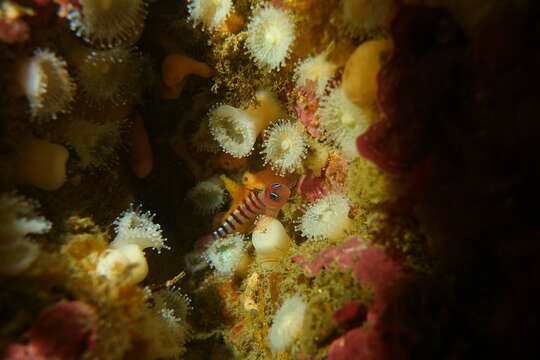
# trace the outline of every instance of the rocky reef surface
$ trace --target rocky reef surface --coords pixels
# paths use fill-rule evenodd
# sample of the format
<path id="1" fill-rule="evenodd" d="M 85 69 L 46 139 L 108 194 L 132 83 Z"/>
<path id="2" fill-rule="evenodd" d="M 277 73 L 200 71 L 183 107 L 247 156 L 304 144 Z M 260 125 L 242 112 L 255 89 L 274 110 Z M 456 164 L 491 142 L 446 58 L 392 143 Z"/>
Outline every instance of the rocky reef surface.
<path id="1" fill-rule="evenodd" d="M 534 207 L 540 198 L 536 107 L 540 57 L 540 6 L 535 1 L 389 0 L 0 0 L 0 291 L 0 360 L 137 359 L 284 359 L 316 360 L 450 359 L 528 357 L 536 350 L 540 229 Z"/>

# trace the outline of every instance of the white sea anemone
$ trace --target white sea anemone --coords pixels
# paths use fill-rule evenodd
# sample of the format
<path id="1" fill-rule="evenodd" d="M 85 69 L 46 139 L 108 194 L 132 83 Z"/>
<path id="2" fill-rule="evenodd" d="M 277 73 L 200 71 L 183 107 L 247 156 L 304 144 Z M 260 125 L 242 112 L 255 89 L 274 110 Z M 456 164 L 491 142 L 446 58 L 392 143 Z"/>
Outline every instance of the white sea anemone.
<path id="1" fill-rule="evenodd" d="M 101 50 L 91 51 L 86 57 L 78 69 L 79 86 L 85 101 L 98 105 L 106 100 L 118 105 L 134 101 L 140 94 L 141 90 L 140 81 L 140 77 L 142 65 L 142 58 L 140 53 L 136 49 L 119 48 L 109 50 Z"/>
<path id="2" fill-rule="evenodd" d="M 105 48 L 112 48 L 121 45 L 131 45 L 136 41 L 142 32 L 146 15 L 146 4 L 144 0 L 77 0 L 81 7 L 72 7 L 67 17 L 70 21 L 70 28 L 80 37 L 91 44 L 98 47 Z"/>
<path id="3" fill-rule="evenodd" d="M 188 192 L 187 197 L 193 204 L 198 212 L 202 214 L 211 214 L 216 212 L 224 205 L 226 197 L 226 192 L 222 182 L 219 178 L 213 178 L 200 182 Z"/>
<path id="4" fill-rule="evenodd" d="M 389 15 L 393 4 L 393 0 L 341 0 L 341 12 L 344 29 L 350 34 L 354 36 L 358 36 L 370 31 L 374 30 L 383 26 Z"/>
<path id="5" fill-rule="evenodd" d="M 302 167 L 302 161 L 305 157 L 307 152 L 306 142 L 303 133 L 303 127 L 298 126 L 293 122 L 288 122 L 282 121 L 274 124 L 265 130 L 265 139 L 263 143 L 263 149 L 261 153 L 264 157 L 264 164 L 270 163 L 271 167 L 282 175 L 288 172 L 292 172 Z"/>
<path id="6" fill-rule="evenodd" d="M 272 268 L 286 255 L 287 251 L 291 244 L 291 240 L 281 222 L 275 218 L 263 215 L 258 219 L 252 235 L 252 242 L 255 249 L 257 262 L 259 262 L 263 268 Z"/>
<path id="7" fill-rule="evenodd" d="M 328 95 L 322 98 L 317 114 L 320 118 L 320 127 L 323 131 L 325 138 L 340 150 L 351 160 L 359 156 L 356 146 L 356 138 L 365 132 L 368 128 L 370 124 L 369 118 L 363 109 L 357 106 L 348 99 L 343 88 L 338 87 Z"/>
<path id="8" fill-rule="evenodd" d="M 229 275 L 233 274 L 242 261 L 245 256 L 245 237 L 241 234 L 236 233 L 222 238 L 216 239 L 205 252 L 205 255 L 213 268 L 220 273 L 224 275 Z"/>
<path id="9" fill-rule="evenodd" d="M 111 244 L 111 247 L 118 248 L 128 244 L 134 244 L 138 246 L 142 249 L 151 248 L 156 249 L 159 253 L 161 249 L 170 249 L 165 244 L 166 239 L 163 238 L 160 225 L 153 222 L 154 217 L 155 215 L 148 211 L 146 212 L 142 212 L 137 209 L 130 209 L 125 212 L 112 223 L 115 225 L 116 236 Z"/>
<path id="10" fill-rule="evenodd" d="M 335 193 L 330 193 L 321 199 L 309 205 L 303 215 L 298 222 L 296 229 L 304 236 L 310 239 L 318 240 L 328 238 L 326 239 L 334 240 L 344 235 L 347 230 L 351 227 L 352 221 L 348 216 L 350 209 L 350 205 L 348 199 L 343 195 Z"/>
<path id="11" fill-rule="evenodd" d="M 239 158 L 246 157 L 251 153 L 257 137 L 268 124 L 276 120 L 282 114 L 282 107 L 280 103 L 272 93 L 263 89 L 256 92 L 256 104 L 249 106 L 244 109 L 240 109 L 229 105 L 219 105 L 210 112 L 208 124 L 211 134 L 223 150 L 234 157 Z"/>
<path id="12" fill-rule="evenodd" d="M 190 309 L 189 299 L 176 290 L 166 289 L 151 294 L 154 305 L 152 309 L 147 309 L 141 323 L 135 331 L 141 332 L 137 335 L 146 340 L 147 353 L 152 354 L 152 358 L 167 359 L 176 359 L 186 350 L 184 345 L 190 338 L 191 330 L 189 325 L 186 320 L 187 315 Z"/>
<path id="13" fill-rule="evenodd" d="M 80 166 L 83 168 L 105 168 L 110 166 L 116 162 L 118 158 L 117 152 L 121 145 L 121 122 L 115 121 L 108 121 L 104 123 L 98 123 L 83 119 L 73 119 L 64 134 L 67 144 L 73 148 L 79 156 L 80 160 Z"/>
<path id="14" fill-rule="evenodd" d="M 15 275 L 23 271 L 29 267 L 39 254 L 39 246 L 26 236 L 31 234 L 43 234 L 48 232 L 51 227 L 51 223 L 44 218 L 37 215 L 36 210 L 39 206 L 37 202 L 12 193 L 0 194 L 0 275 Z"/>
<path id="15" fill-rule="evenodd" d="M 190 301 L 189 297 L 183 294 L 178 290 L 174 288 L 166 288 L 153 293 L 152 295 L 156 309 L 161 312 L 163 310 L 170 310 L 174 313 L 174 317 L 182 321 L 186 321 L 187 315 L 191 309 Z"/>
<path id="16" fill-rule="evenodd" d="M 203 28 L 207 28 L 211 30 L 214 30 L 220 27 L 230 14 L 233 7 L 232 0 L 190 0 L 188 7 L 189 14 L 195 25 L 202 24 Z"/>
<path id="17" fill-rule="evenodd" d="M 209 125 L 212 135 L 224 151 L 235 157 L 239 158 L 248 156 L 251 152 L 255 143 L 258 134 L 254 118 L 243 110 L 227 105 L 220 105 L 209 113 Z"/>
<path id="18" fill-rule="evenodd" d="M 33 56 L 24 60 L 19 64 L 17 78 L 19 84 L 23 92 L 28 99 L 32 118 L 39 121 L 50 118 L 55 119 L 58 113 L 65 113 L 71 110 L 70 106 L 74 98 L 75 90 L 75 85 L 67 70 L 67 64 L 63 59 L 47 49 L 40 49 L 35 52 Z"/>
<path id="19" fill-rule="evenodd" d="M 272 7 L 263 7 L 255 10 L 253 17 L 247 27 L 247 33 L 246 44 L 248 51 L 258 66 L 262 68 L 275 69 L 284 65 L 296 36 L 294 19 L 289 13 Z"/>
<path id="20" fill-rule="evenodd" d="M 272 325 L 268 333 L 268 338 L 272 351 L 282 351 L 289 347 L 300 334 L 301 334 L 305 315 L 308 305 L 300 295 L 295 295 L 284 300 L 283 304 L 273 317 Z"/>
<path id="21" fill-rule="evenodd" d="M 114 221 L 115 229 L 117 234 L 107 250 L 102 254 L 97 263 L 96 270 L 97 274 L 106 278 L 114 284 L 133 285 L 142 281 L 148 275 L 148 265 L 143 250 L 147 248 L 155 248 L 159 253 L 162 248 L 168 249 L 168 247 L 164 244 L 165 240 L 162 236 L 162 231 L 160 225 L 153 223 L 153 215 L 149 212 L 143 213 L 138 210 L 130 209 L 124 213 Z"/>
<path id="22" fill-rule="evenodd" d="M 190 304 L 191 301 L 189 297 L 181 293 L 179 290 L 171 288 L 167 288 L 153 293 L 154 307 L 158 314 L 166 321 L 173 332 L 169 334 L 171 340 L 176 338 L 176 341 L 180 341 L 183 345 L 190 335 L 190 328 L 187 322 L 187 318 L 188 314 L 192 308 Z"/>
<path id="23" fill-rule="evenodd" d="M 298 65 L 295 70 L 295 80 L 297 88 L 306 87 L 313 83 L 316 96 L 322 97 L 329 82 L 333 77 L 338 66 L 327 59 L 328 54 L 325 52 L 321 53 L 321 54 L 307 58 Z"/>

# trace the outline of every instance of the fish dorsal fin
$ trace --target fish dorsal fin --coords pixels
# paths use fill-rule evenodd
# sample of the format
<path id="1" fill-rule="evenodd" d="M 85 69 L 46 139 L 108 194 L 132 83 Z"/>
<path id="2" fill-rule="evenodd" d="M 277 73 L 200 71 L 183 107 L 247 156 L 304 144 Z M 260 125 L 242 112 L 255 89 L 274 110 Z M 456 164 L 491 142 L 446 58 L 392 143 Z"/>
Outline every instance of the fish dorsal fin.
<path id="1" fill-rule="evenodd" d="M 241 184 L 239 184 L 225 175 L 221 175 L 220 177 L 229 193 L 232 200 L 232 206 L 233 208 L 237 206 L 237 204 L 241 203 L 247 195 L 247 189 Z"/>

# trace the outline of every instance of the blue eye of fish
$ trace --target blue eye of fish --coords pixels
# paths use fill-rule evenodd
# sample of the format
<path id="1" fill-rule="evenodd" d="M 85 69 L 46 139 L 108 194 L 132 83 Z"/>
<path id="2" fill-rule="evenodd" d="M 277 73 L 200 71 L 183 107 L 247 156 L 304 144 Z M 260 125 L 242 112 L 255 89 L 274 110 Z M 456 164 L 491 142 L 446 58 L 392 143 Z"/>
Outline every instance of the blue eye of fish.
<path id="1" fill-rule="evenodd" d="M 275 192 L 271 192 L 269 195 L 270 197 L 270 199 L 275 200 L 279 199 L 279 195 Z"/>
<path id="2" fill-rule="evenodd" d="M 277 183 L 273 184 L 270 186 L 274 189 L 277 189 L 281 187 L 281 185 Z"/>

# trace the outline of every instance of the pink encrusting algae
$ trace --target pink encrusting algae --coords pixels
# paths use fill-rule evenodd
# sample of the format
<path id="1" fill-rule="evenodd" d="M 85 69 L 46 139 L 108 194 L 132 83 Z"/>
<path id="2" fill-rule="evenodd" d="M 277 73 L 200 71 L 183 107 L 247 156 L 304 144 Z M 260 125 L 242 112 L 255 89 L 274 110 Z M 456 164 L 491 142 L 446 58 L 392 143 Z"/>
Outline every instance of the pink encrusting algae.
<path id="1" fill-rule="evenodd" d="M 11 359 L 24 360 L 36 359 L 51 360 L 55 359 L 62 360 L 75 360 L 92 351 L 96 345 L 98 333 L 98 316 L 96 310 L 88 304 L 78 301 L 62 301 L 41 312 L 30 333 L 30 342 L 26 345 L 15 344 L 9 345 L 3 356 L 5 360 Z"/>

